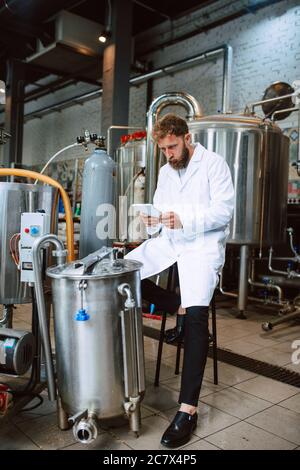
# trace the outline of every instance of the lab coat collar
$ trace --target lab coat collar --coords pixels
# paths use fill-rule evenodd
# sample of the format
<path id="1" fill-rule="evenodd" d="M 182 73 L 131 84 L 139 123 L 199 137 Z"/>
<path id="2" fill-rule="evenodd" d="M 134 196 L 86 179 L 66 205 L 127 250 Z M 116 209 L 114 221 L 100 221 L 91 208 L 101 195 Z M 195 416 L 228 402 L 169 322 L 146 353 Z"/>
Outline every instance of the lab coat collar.
<path id="1" fill-rule="evenodd" d="M 178 170 L 173 169 L 170 164 L 167 164 L 168 175 L 179 187 L 181 191 L 191 177 L 199 168 L 199 164 L 202 160 L 205 149 L 200 143 L 196 143 L 195 147 L 194 152 L 188 165 L 186 172 L 183 177 L 181 182 Z"/>

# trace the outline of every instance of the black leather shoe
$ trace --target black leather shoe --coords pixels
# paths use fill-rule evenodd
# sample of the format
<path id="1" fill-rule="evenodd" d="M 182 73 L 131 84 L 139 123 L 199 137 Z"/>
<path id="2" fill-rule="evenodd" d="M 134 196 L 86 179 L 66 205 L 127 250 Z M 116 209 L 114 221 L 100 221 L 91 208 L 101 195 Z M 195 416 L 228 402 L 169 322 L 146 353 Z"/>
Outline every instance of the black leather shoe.
<path id="1" fill-rule="evenodd" d="M 173 328 L 165 331 L 165 342 L 168 344 L 178 344 L 179 342 L 183 342 L 184 336 L 185 316 L 186 315 L 178 315 L 177 313 L 176 322 L 176 326 Z"/>
<path id="2" fill-rule="evenodd" d="M 190 439 L 193 432 L 197 425 L 197 412 L 192 415 L 185 412 L 178 411 L 175 416 L 173 420 L 163 435 L 161 440 L 161 444 L 167 447 L 172 448 L 178 447 L 183 445 L 187 443 Z"/>
<path id="3" fill-rule="evenodd" d="M 176 327 L 165 331 L 165 342 L 168 344 L 178 344 L 179 342 L 182 343 L 184 338 L 184 330 L 180 330 Z"/>

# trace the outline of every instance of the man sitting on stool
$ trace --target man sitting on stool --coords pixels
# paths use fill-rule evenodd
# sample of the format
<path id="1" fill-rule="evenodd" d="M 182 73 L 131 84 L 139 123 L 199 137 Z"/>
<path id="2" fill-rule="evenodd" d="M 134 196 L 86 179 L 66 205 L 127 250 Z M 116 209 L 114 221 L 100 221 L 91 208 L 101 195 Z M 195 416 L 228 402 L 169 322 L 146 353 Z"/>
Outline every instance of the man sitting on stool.
<path id="1" fill-rule="evenodd" d="M 168 447 L 178 447 L 188 442 L 197 424 L 197 407 L 208 351 L 208 308 L 216 286 L 219 272 L 225 262 L 225 245 L 229 230 L 228 226 L 233 212 L 234 192 L 229 168 L 224 158 L 204 148 L 200 143 L 192 144 L 191 138 L 186 121 L 173 114 L 167 114 L 154 126 L 153 137 L 166 157 L 168 163 L 160 169 L 156 191 L 152 203 L 162 214 L 160 219 L 141 215 L 149 234 L 160 233 L 157 237 L 147 240 L 125 257 L 143 262 L 141 273 L 142 279 L 155 275 L 177 262 L 182 306 L 186 309 L 184 333 L 184 356 L 180 394 L 179 398 L 180 408 L 170 425 L 162 436 L 161 443 Z"/>

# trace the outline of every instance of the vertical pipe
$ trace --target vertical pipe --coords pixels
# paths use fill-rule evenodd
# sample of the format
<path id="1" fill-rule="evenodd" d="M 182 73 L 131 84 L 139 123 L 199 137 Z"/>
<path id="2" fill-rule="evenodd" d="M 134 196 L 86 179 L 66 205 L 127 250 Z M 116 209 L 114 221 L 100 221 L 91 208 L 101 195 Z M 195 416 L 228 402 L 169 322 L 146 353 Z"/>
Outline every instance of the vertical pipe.
<path id="1" fill-rule="evenodd" d="M 56 398 L 56 390 L 54 372 L 54 368 L 52 356 L 50 336 L 47 319 L 43 289 L 43 284 L 42 280 L 40 256 L 40 250 L 45 244 L 49 242 L 53 243 L 60 252 L 65 252 L 63 243 L 54 235 L 46 235 L 35 240 L 32 249 L 33 268 L 34 272 L 35 286 L 35 290 L 41 336 L 45 356 L 47 377 L 49 400 L 53 402 Z"/>
<path id="2" fill-rule="evenodd" d="M 232 66 L 232 47 L 227 44 L 224 48 L 223 74 L 222 109 L 222 113 L 227 113 L 231 112 L 230 106 L 231 100 L 231 88 Z"/>
<path id="3" fill-rule="evenodd" d="M 170 92 L 162 95 L 155 99 L 150 106 L 147 115 L 147 130 L 146 153 L 147 162 L 146 169 L 147 173 L 145 193 L 145 202 L 152 203 L 153 197 L 155 190 L 158 174 L 158 154 L 157 147 L 152 138 L 152 134 L 155 123 L 160 113 L 166 106 L 173 105 L 181 105 L 187 110 L 187 119 L 191 120 L 203 116 L 203 111 L 196 99 L 186 93 L 176 92 Z"/>
<path id="4" fill-rule="evenodd" d="M 239 313 L 238 318 L 246 318 L 244 314 L 247 305 L 248 287 L 248 277 L 249 251 L 249 247 L 246 245 L 242 245 L 240 249 L 240 267 L 239 282 L 238 303 L 238 307 Z"/>

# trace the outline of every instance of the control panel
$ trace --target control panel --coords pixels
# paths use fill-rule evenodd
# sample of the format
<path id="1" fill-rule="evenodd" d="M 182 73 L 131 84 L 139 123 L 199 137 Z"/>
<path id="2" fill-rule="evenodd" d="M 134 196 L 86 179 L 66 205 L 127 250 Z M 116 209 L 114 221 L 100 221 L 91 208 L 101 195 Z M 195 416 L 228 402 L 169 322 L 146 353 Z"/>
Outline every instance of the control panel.
<path id="1" fill-rule="evenodd" d="M 32 258 L 32 247 L 34 242 L 37 238 L 50 233 L 50 215 L 42 212 L 38 212 L 34 213 L 21 213 L 21 228 L 19 249 L 20 251 L 20 260 L 21 282 L 34 282 L 34 276 Z"/>

